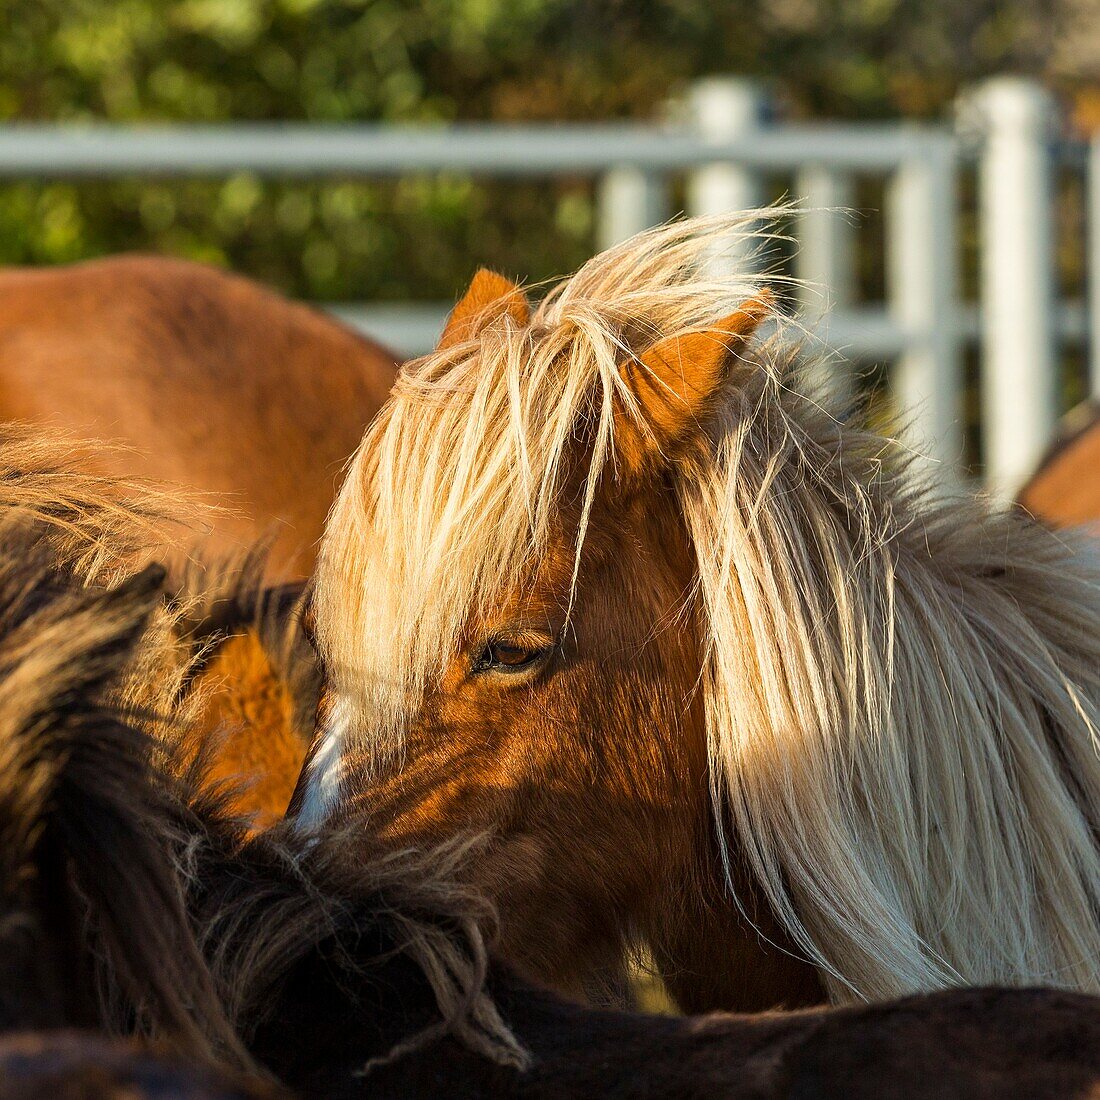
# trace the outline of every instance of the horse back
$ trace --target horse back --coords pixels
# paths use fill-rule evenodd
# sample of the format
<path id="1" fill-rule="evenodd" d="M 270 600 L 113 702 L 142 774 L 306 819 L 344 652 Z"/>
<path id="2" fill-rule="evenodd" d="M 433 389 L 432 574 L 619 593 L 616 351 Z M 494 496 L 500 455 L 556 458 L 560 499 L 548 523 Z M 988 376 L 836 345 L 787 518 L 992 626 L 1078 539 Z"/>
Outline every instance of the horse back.
<path id="1" fill-rule="evenodd" d="M 250 281 L 200 264 L 150 256 L 122 256 L 51 269 L 10 269 L 0 272 L 0 418 L 47 422 L 82 436 L 121 441 L 129 449 L 103 455 L 101 474 L 142 475 L 208 494 L 235 513 L 217 521 L 214 542 L 218 549 L 238 546 L 275 527 L 280 533 L 272 558 L 273 574 L 307 572 L 344 464 L 391 387 L 397 366 L 391 353 L 316 310 L 288 300 Z"/>

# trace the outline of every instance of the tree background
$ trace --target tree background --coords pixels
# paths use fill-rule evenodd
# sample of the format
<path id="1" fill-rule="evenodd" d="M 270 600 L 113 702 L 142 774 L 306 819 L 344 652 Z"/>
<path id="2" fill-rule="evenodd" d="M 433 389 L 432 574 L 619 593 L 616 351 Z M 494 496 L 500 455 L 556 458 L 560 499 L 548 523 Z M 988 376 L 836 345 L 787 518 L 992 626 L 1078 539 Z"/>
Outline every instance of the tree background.
<path id="1" fill-rule="evenodd" d="M 696 77 L 716 73 L 758 76 L 767 82 L 786 116 L 842 118 L 945 117 L 959 88 L 992 73 L 1021 72 L 1043 76 L 1084 125 L 1100 124 L 1095 90 L 1100 69 L 1100 0 L 532 0 L 0 0 L 0 120 L 188 121 L 273 120 L 422 122 L 655 117 L 669 97 Z M 567 272 L 593 251 L 593 187 L 590 178 L 501 184 L 464 178 L 413 178 L 384 183 L 345 179 L 313 183 L 268 181 L 244 175 L 198 181 L 24 182 L 0 186 L 0 263 L 56 263 L 127 249 L 153 250 L 232 266 L 302 298 L 331 301 L 451 298 L 480 262 L 536 280 Z"/>

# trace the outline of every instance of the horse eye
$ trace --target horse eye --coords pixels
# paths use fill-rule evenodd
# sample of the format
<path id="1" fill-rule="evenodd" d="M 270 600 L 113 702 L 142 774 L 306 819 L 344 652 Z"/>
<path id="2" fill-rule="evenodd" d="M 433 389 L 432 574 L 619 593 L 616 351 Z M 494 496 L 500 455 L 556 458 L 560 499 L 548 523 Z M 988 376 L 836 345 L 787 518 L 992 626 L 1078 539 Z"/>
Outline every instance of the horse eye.
<path id="1" fill-rule="evenodd" d="M 516 672 L 524 670 L 532 666 L 548 655 L 552 647 L 548 646 L 530 647 L 500 639 L 495 639 L 487 643 L 474 664 L 474 672 L 491 671 Z"/>

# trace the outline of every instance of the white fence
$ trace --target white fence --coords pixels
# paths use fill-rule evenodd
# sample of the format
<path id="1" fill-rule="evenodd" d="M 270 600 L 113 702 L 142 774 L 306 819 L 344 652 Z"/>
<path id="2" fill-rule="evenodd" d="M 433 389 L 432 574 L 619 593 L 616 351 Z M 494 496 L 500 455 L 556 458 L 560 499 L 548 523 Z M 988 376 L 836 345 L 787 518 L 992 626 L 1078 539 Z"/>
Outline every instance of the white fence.
<path id="1" fill-rule="evenodd" d="M 1100 395 L 1100 278 L 1090 279 L 1089 303 L 1058 301 L 1054 251 L 1055 171 L 1086 171 L 1089 212 L 1088 270 L 1100 276 L 1100 138 L 1087 148 L 1057 141 L 1054 103 L 1040 85 L 999 77 L 964 98 L 958 126 L 774 124 L 768 120 L 766 98 L 754 84 L 714 78 L 696 84 L 673 123 L 658 125 L 467 125 L 438 129 L 350 126 L 250 125 L 140 128 L 15 125 L 0 128 L 0 177 L 198 176 L 245 171 L 288 178 L 336 174 L 372 177 L 444 172 L 511 178 L 590 173 L 599 178 L 598 242 L 601 248 L 669 216 L 672 179 L 685 176 L 687 213 L 709 213 L 754 207 L 767 199 L 763 180 L 772 173 L 793 173 L 792 194 L 809 208 L 794 229 L 798 239 L 795 274 L 822 289 L 833 308 L 821 325 L 822 338 L 852 360 L 891 362 L 890 389 L 912 425 L 914 441 L 951 467 L 963 453 L 963 350 L 975 340 L 980 348 L 984 465 L 990 488 L 1008 494 L 1026 477 L 1053 434 L 1058 413 L 1058 353 L 1061 340 L 1088 342 L 1093 395 Z M 862 175 L 885 177 L 886 301 L 881 305 L 858 304 L 854 290 L 859 224 L 833 211 L 853 205 L 852 181 Z M 430 348 L 448 307 L 440 305 L 337 305 L 333 310 L 407 354 Z M 959 301 L 958 183 L 961 170 L 976 162 L 978 178 L 980 295 L 977 307 Z M 805 302 L 807 318 L 820 313 L 821 295 Z"/>

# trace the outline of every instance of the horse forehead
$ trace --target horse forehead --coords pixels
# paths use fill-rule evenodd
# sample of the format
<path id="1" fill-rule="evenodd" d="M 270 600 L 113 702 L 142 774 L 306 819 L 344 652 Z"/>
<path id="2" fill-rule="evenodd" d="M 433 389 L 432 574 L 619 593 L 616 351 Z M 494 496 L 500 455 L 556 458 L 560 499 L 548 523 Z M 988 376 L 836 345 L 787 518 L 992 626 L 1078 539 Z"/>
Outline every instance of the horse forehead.
<path id="1" fill-rule="evenodd" d="M 485 608 L 475 608 L 471 614 L 465 633 L 467 641 L 481 636 L 499 626 L 514 624 L 526 624 L 534 629 L 545 625 L 554 631 L 561 625 L 568 602 L 568 589 L 567 580 L 559 584 L 520 588 L 514 591 L 502 593 L 496 602 Z"/>

